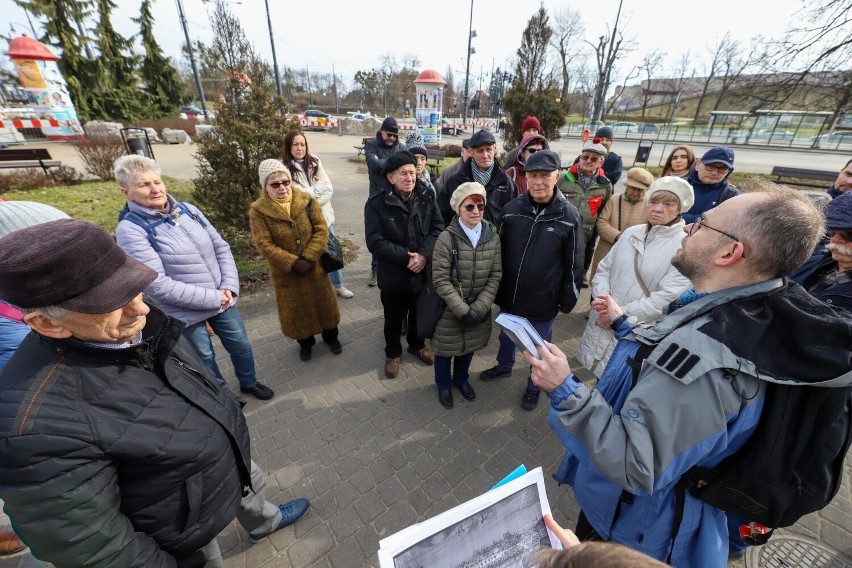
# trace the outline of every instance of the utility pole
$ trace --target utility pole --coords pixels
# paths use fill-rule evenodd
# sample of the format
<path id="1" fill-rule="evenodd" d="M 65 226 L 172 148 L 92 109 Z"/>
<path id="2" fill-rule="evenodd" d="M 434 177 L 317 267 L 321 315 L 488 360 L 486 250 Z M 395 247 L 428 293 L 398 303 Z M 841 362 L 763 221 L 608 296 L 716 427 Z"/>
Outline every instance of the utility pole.
<path id="1" fill-rule="evenodd" d="M 336 114 L 339 118 L 340 112 L 339 107 L 339 103 L 338 90 L 336 82 L 336 74 L 335 70 L 334 63 L 332 63 L 333 77 L 333 85 L 335 96 Z"/>
<path id="2" fill-rule="evenodd" d="M 612 32 L 609 39 L 606 58 L 603 67 L 599 69 L 599 73 L 594 102 L 594 110 L 591 125 L 593 129 L 597 128 L 601 120 L 603 112 L 604 102 L 609 81 L 608 80 L 612 67 L 612 54 L 618 27 L 623 0 L 620 0 L 615 21 Z"/>
<path id="3" fill-rule="evenodd" d="M 197 89 L 205 118 L 205 121 L 209 121 L 209 117 L 202 85 L 188 31 L 187 23 L 183 7 L 181 0 L 176 0 L 179 13 L 179 19 L 183 29 L 185 36 L 187 48 L 192 68 Z"/>
<path id="4" fill-rule="evenodd" d="M 282 89 L 277 60 L 272 27 L 270 14 L 268 0 L 265 0 L 266 14 L 267 18 L 272 54 L 275 79 L 277 94 L 279 98 L 282 96 Z"/>
<path id="5" fill-rule="evenodd" d="M 470 58 L 473 51 L 472 48 L 471 43 L 475 33 L 472 29 L 473 3 L 473 0 L 471 2 L 469 28 L 469 35 L 467 53 L 467 58 L 465 78 L 464 99 L 463 127 L 465 127 L 466 123 L 469 101 L 469 86 L 470 64 Z"/>
<path id="6" fill-rule="evenodd" d="M 309 96 L 309 105 L 312 109 L 314 107 L 313 103 L 311 85 L 309 66 L 306 65 L 307 81 L 308 90 Z"/>

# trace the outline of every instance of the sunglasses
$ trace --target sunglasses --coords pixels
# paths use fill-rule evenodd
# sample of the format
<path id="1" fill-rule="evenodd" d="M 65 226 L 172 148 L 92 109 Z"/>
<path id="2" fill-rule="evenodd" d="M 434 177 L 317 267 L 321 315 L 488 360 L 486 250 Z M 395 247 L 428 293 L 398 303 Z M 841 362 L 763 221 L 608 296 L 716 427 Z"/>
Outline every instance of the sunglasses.
<path id="1" fill-rule="evenodd" d="M 385 131 L 382 131 L 386 137 L 391 138 L 398 138 L 398 134 L 393 133 Z"/>
<path id="2" fill-rule="evenodd" d="M 277 189 L 283 186 L 287 187 L 291 185 L 291 181 L 289 180 L 284 180 L 282 181 L 270 182 L 267 184 L 273 188 L 273 189 Z"/>
<path id="3" fill-rule="evenodd" d="M 525 151 L 526 152 L 530 154 L 533 154 L 541 150 L 543 150 L 543 148 L 526 148 Z"/>
<path id="4" fill-rule="evenodd" d="M 481 212 L 485 210 L 485 204 L 481 203 L 470 203 L 463 206 L 463 208 L 468 212 L 473 212 L 475 208 L 476 209 L 477 209 Z"/>
<path id="5" fill-rule="evenodd" d="M 827 233 L 830 238 L 836 235 L 840 237 L 844 241 L 848 242 L 852 242 L 852 229 L 842 229 L 838 230 L 829 230 Z"/>
<path id="6" fill-rule="evenodd" d="M 600 157 L 596 156 L 586 156 L 582 155 L 579 157 L 580 161 L 588 161 L 592 163 L 596 163 L 600 161 Z"/>

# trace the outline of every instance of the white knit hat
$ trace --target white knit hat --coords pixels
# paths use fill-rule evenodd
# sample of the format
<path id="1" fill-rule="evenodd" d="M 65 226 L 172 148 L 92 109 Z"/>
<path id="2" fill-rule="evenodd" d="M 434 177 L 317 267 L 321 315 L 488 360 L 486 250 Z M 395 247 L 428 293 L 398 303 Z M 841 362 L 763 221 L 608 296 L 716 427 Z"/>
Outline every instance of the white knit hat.
<path id="1" fill-rule="evenodd" d="M 478 195 L 482 197 L 483 202 L 487 202 L 485 189 L 483 185 L 477 182 L 465 182 L 467 183 L 460 184 L 453 193 L 450 200 L 450 207 L 454 212 L 458 213 L 458 208 L 464 201 L 468 197 L 472 195 Z"/>
<path id="2" fill-rule="evenodd" d="M 269 176 L 275 173 L 286 173 L 288 179 L 292 179 L 289 171 L 283 163 L 276 159 L 266 159 L 260 163 L 258 170 L 259 180 L 261 188 L 265 188 L 266 182 Z"/>
<path id="3" fill-rule="evenodd" d="M 51 206 L 35 202 L 23 201 L 0 201 L 0 238 L 14 231 L 35 225 L 56 220 L 70 218 L 67 214 Z"/>
<path id="4" fill-rule="evenodd" d="M 651 184 L 645 194 L 645 200 L 648 204 L 654 194 L 661 191 L 666 191 L 675 195 L 679 200 L 681 213 L 688 211 L 692 206 L 694 202 L 694 192 L 692 187 L 687 181 L 682 178 L 674 176 L 666 176 L 658 179 Z"/>

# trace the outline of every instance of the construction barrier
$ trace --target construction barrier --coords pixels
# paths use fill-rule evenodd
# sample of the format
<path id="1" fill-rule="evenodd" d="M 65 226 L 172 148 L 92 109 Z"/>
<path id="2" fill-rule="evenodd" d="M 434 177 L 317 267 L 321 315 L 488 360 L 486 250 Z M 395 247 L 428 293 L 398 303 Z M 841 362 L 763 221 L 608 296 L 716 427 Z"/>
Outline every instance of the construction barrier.
<path id="1" fill-rule="evenodd" d="M 60 126 L 60 122 L 52 119 L 46 120 L 30 119 L 26 120 L 20 119 L 13 119 L 11 120 L 0 120 L 0 128 L 8 127 L 8 123 L 12 125 L 17 129 L 41 129 L 43 125 L 57 128 Z"/>

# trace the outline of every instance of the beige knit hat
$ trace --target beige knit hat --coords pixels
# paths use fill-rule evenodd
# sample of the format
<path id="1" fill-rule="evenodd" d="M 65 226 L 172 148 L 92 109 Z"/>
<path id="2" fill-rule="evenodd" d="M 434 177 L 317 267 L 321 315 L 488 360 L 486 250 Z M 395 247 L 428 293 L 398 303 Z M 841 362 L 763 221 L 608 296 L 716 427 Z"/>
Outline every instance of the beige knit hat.
<path id="1" fill-rule="evenodd" d="M 258 170 L 259 180 L 261 188 L 265 188 L 265 184 L 269 176 L 275 173 L 285 173 L 288 179 L 292 179 L 289 171 L 283 163 L 276 159 L 266 159 L 260 163 Z"/>
<path id="2" fill-rule="evenodd" d="M 483 202 L 487 202 L 485 189 L 483 185 L 477 182 L 467 182 L 458 186 L 451 196 L 450 203 L 451 209 L 458 214 L 458 209 L 467 197 L 474 195 L 482 196 Z"/>

